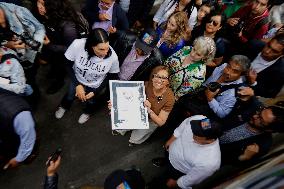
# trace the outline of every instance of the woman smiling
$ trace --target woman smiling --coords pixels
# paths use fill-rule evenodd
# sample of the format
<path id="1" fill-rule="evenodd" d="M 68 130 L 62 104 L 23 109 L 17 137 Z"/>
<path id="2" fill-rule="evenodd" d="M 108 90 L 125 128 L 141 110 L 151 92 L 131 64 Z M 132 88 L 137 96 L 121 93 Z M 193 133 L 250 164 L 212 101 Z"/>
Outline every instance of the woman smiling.
<path id="1" fill-rule="evenodd" d="M 172 109 L 174 104 L 174 96 L 172 91 L 169 87 L 169 72 L 167 67 L 163 66 L 158 66 L 153 69 L 149 81 L 145 82 L 145 87 L 146 95 L 147 99 L 144 104 L 148 111 L 149 117 L 149 129 L 144 129 L 132 130 L 131 136 L 129 140 L 129 146 L 136 144 L 140 144 L 147 140 L 156 129 L 164 125 L 168 117 L 168 116 Z M 113 131 L 113 135 L 119 134 L 124 135 L 128 130 L 117 130 Z M 111 110 L 111 102 L 109 102 L 108 106 Z"/>

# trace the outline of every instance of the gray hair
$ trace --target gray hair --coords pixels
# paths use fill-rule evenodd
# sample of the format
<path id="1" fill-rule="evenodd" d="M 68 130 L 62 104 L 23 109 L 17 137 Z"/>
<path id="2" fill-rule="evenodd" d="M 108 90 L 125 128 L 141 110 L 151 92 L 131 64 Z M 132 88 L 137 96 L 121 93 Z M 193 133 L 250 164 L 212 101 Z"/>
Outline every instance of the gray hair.
<path id="1" fill-rule="evenodd" d="M 212 38 L 206 37 L 201 36 L 194 40 L 193 45 L 195 47 L 196 51 L 200 53 L 205 56 L 203 60 L 204 60 L 204 64 L 205 63 L 211 62 L 214 59 L 216 51 L 216 46 L 214 40 Z"/>
<path id="2" fill-rule="evenodd" d="M 249 58 L 247 56 L 241 55 L 235 55 L 231 57 L 230 61 L 233 61 L 237 63 L 241 66 L 242 70 L 243 73 L 248 71 L 250 67 L 250 62 L 251 62 Z"/>

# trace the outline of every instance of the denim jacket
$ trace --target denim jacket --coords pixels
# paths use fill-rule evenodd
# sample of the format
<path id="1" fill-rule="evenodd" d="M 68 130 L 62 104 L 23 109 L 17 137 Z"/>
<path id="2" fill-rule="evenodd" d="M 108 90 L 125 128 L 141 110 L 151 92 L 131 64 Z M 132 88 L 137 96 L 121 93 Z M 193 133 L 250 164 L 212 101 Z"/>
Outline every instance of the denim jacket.
<path id="1" fill-rule="evenodd" d="M 43 25 L 33 16 L 29 10 L 23 7 L 19 6 L 13 4 L 0 2 L 0 7 L 4 10 L 6 18 L 10 26 L 10 30 L 20 36 L 24 36 L 28 35 L 31 39 L 41 43 L 41 46 L 39 50 L 40 50 L 43 44 L 43 40 L 45 35 L 45 30 Z M 27 47 L 26 52 L 24 58 L 21 60 L 27 60 L 33 63 L 35 59 L 37 52 Z"/>
<path id="2" fill-rule="evenodd" d="M 0 88 L 2 88 L 13 92 L 17 94 L 24 94 L 25 90 L 26 86 L 27 88 L 26 80 L 25 76 L 24 71 L 21 65 L 16 58 L 10 58 L 9 59 L 1 61 L 0 66 L 0 78 L 8 79 L 9 81 L 9 83 L 5 84 L 0 82 Z M 2 55 L 11 54 L 16 55 L 16 51 L 15 53 L 14 51 L 4 47 L 0 47 L 0 51 Z"/>

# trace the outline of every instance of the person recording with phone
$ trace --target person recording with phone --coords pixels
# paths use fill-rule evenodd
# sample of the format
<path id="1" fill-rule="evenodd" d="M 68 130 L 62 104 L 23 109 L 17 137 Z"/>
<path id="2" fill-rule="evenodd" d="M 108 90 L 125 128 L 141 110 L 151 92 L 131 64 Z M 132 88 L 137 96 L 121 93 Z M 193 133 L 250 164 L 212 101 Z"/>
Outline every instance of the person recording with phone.
<path id="1" fill-rule="evenodd" d="M 44 189 L 57 189 L 58 181 L 58 176 L 57 172 L 59 168 L 61 161 L 61 156 L 55 153 L 59 151 L 57 150 L 53 155 L 49 157 L 47 163 L 46 161 L 47 169 L 44 185 Z M 55 157 L 56 155 L 56 159 Z"/>

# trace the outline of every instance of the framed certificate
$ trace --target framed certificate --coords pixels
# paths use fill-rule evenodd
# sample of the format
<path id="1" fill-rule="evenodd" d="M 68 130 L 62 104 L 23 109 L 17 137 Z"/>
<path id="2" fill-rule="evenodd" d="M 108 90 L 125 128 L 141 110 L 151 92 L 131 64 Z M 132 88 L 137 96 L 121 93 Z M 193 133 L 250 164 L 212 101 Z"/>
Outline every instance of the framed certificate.
<path id="1" fill-rule="evenodd" d="M 144 102 L 146 99 L 144 83 L 143 81 L 124 81 L 110 80 L 110 96 L 112 104 L 111 114 L 112 128 L 113 130 L 122 129 L 149 129 L 148 115 L 147 110 L 144 106 Z"/>

